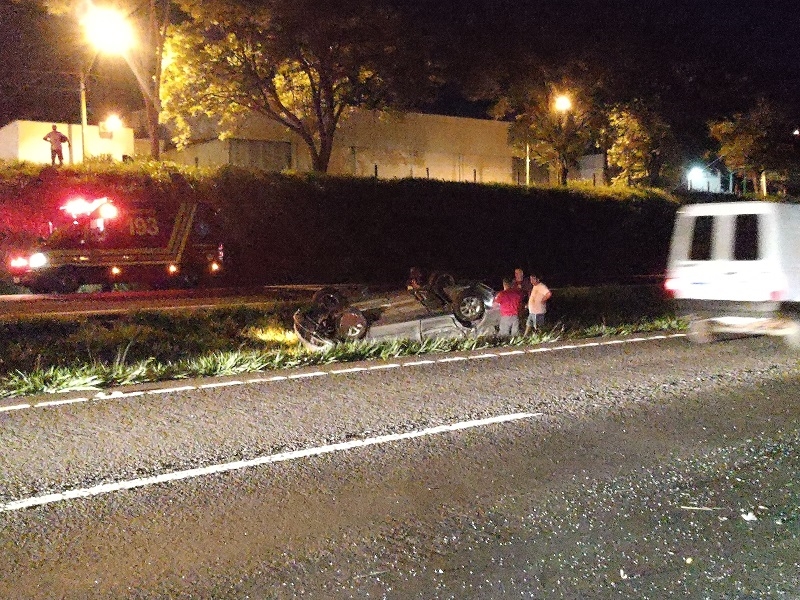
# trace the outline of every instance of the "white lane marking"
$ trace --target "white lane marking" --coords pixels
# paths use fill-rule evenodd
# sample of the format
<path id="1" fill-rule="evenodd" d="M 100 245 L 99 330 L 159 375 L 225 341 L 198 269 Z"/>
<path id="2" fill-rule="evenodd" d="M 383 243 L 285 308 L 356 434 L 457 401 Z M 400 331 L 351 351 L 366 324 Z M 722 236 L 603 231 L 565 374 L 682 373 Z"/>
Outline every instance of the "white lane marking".
<path id="1" fill-rule="evenodd" d="M 20 404 L 13 405 L 2 407 L 0 407 L 0 412 L 8 412 L 17 410 L 21 410 L 31 408 L 31 405 L 26 403 L 22 403 Z"/>
<path id="2" fill-rule="evenodd" d="M 244 383 L 238 380 L 233 380 L 229 381 L 215 383 L 203 384 L 197 387 L 199 389 L 209 389 L 223 387 L 241 385 Z"/>
<path id="3" fill-rule="evenodd" d="M 40 408 L 70 404 L 77 403 L 87 402 L 90 400 L 87 398 L 74 398 L 70 399 L 48 401 L 45 401 L 34 404 L 34 408 Z"/>
<path id="4" fill-rule="evenodd" d="M 357 367 L 288 375 L 289 376 L 278 375 L 266 377 L 256 377 L 228 382 L 212 383 L 195 386 L 191 385 L 129 392 L 114 391 L 110 392 L 99 391 L 92 399 L 97 400 L 104 400 L 139 396 L 147 394 L 164 394 L 183 391 L 259 383 L 265 383 L 335 374 L 355 373 L 355 372 L 427 365 L 485 358 L 491 358 L 548 352 L 569 349 L 621 344 L 627 343 L 685 337 L 685 332 L 624 339 L 545 347 L 529 348 L 525 350 L 518 349 L 488 353 L 466 357 L 448 357 L 434 360 L 426 359 L 366 367 Z M 57 400 L 37 403 L 33 405 L 25 403 L 0 408 L 0 412 L 7 412 L 35 407 L 40 408 L 80 402 L 84 399 L 75 400 Z"/>
<path id="5" fill-rule="evenodd" d="M 244 383 L 252 383 L 273 382 L 287 380 L 287 376 L 272 376 L 270 377 L 261 377 L 251 378 L 244 381 Z"/>
<path id="6" fill-rule="evenodd" d="M 394 363 L 389 363 L 387 364 L 377 365 L 368 367 L 368 370 L 380 370 L 396 368 L 400 367 L 400 364 Z"/>
<path id="7" fill-rule="evenodd" d="M 505 423 L 543 416 L 543 413 L 515 413 L 506 415 L 439 426 L 403 433 L 380 436 L 264 456 L 253 459 L 222 463 L 142 478 L 121 481 L 27 498 L 0 504 L 0 512 L 11 512 L 62 501 L 95 496 L 125 490 L 239 470 L 270 464 L 306 458 L 371 446 L 475 428 L 489 425 Z"/>
<path id="8" fill-rule="evenodd" d="M 322 371 L 317 371 L 313 372 L 304 373 L 288 375 L 288 379 L 296 379 L 309 378 L 323 376 L 327 375 L 329 373 Z"/>
<path id="9" fill-rule="evenodd" d="M 188 391 L 197 389 L 196 386 L 186 385 L 188 386 L 182 386 L 166 388 L 153 389 L 146 392 L 149 394 L 164 394 L 183 391 Z"/>
<path id="10" fill-rule="evenodd" d="M 343 374 L 354 373 L 368 370 L 364 367 L 355 367 L 353 368 L 333 369 L 329 372 L 332 374 Z"/>

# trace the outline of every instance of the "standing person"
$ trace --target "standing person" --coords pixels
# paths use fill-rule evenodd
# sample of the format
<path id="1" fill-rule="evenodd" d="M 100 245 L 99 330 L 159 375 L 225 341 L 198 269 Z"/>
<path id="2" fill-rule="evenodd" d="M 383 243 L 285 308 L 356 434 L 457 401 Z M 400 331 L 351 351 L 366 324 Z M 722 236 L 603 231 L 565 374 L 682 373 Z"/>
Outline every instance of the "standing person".
<path id="1" fill-rule="evenodd" d="M 529 278 L 524 276 L 524 272 L 522 268 L 516 268 L 514 271 L 514 278 L 513 285 L 521 294 L 519 312 L 520 329 L 524 328 L 526 324 L 526 320 L 528 312 L 527 307 L 528 298 L 532 289 L 532 285 Z"/>
<path id="2" fill-rule="evenodd" d="M 527 336 L 544 324 L 546 309 L 546 302 L 551 298 L 552 294 L 548 287 L 544 283 L 540 281 L 536 275 L 530 275 L 530 281 L 532 288 L 528 300 L 528 315 L 524 335 Z"/>
<path id="3" fill-rule="evenodd" d="M 65 135 L 57 130 L 57 125 L 53 124 L 50 132 L 43 137 L 43 140 L 49 142 L 51 146 L 51 161 L 53 166 L 55 166 L 56 157 L 59 161 L 59 166 L 63 166 L 63 155 L 62 144 L 65 143 L 69 146 L 70 142 L 69 138 Z"/>
<path id="4" fill-rule="evenodd" d="M 519 335 L 519 307 L 521 300 L 521 295 L 519 290 L 515 289 L 511 278 L 503 278 L 503 290 L 496 294 L 494 301 L 500 308 L 500 314 L 499 335 L 503 337 L 511 337 Z"/>

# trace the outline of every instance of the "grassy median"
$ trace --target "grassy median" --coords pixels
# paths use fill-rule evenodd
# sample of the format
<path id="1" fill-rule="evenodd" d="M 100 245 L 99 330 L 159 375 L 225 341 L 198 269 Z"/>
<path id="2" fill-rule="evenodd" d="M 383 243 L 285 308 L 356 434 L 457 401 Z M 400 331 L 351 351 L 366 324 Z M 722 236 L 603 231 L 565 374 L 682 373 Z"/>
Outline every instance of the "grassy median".
<path id="1" fill-rule="evenodd" d="M 685 325 L 673 315 L 670 304 L 653 285 L 629 287 L 577 288 L 556 291 L 549 310 L 551 325 L 533 336 L 508 339 L 489 337 L 469 339 L 440 339 L 424 341 L 365 342 L 339 345 L 323 353 L 308 352 L 299 343 L 291 327 L 291 315 L 302 303 L 284 301 L 259 309 L 239 307 L 181 314 L 160 312 L 138 312 L 123 316 L 24 320 L 0 323 L 0 397 L 8 397 L 81 390 L 97 390 L 124 385 L 198 377 L 223 376 L 336 362 L 377 359 L 515 345 L 532 345 L 564 338 L 595 337 L 643 332 L 680 330 Z"/>

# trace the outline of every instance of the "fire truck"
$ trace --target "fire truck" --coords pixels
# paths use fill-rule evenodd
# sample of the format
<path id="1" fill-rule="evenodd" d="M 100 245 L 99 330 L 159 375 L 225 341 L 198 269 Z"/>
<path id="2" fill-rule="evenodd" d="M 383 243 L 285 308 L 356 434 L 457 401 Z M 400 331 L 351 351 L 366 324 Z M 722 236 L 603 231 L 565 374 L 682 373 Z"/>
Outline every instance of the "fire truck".
<path id="1" fill-rule="evenodd" d="M 112 289 L 115 283 L 142 284 L 152 287 L 192 287 L 221 275 L 224 255 L 218 215 L 211 207 L 200 202 L 184 201 L 177 203 L 118 203 L 107 197 L 92 199 L 73 198 L 60 207 L 60 212 L 49 224 L 49 234 L 37 247 L 25 252 L 12 252 L 7 266 L 15 283 L 25 286 L 35 293 L 73 293 L 86 284 L 98 284 L 104 289 Z"/>

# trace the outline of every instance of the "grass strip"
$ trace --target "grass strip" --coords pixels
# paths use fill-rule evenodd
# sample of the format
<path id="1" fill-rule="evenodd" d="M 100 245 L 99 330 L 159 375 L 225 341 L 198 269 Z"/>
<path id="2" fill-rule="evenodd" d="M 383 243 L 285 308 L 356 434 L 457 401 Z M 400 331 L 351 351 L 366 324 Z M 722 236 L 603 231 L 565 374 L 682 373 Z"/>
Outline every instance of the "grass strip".
<path id="1" fill-rule="evenodd" d="M 580 329 L 568 329 L 561 323 L 533 335 L 512 338 L 482 337 L 463 339 L 430 339 L 420 342 L 409 340 L 396 340 L 385 342 L 359 342 L 336 345 L 324 352 L 310 352 L 296 344 L 262 349 L 215 350 L 174 361 L 159 361 L 154 357 L 128 362 L 125 350 L 118 351 L 116 360 L 110 362 L 96 361 L 85 364 L 36 368 L 26 372 L 16 370 L 0 378 L 0 397 L 8 398 L 47 393 L 100 390 L 121 386 L 202 377 L 231 376 L 244 373 L 253 373 L 325 364 L 372 360 L 382 360 L 411 356 L 504 347 L 525 347 L 563 339 L 581 339 L 666 331 L 670 332 L 685 330 L 686 323 L 672 316 L 646 318 L 633 323 L 617 325 L 594 325 Z M 278 332 L 286 341 L 291 338 L 290 331 Z"/>

